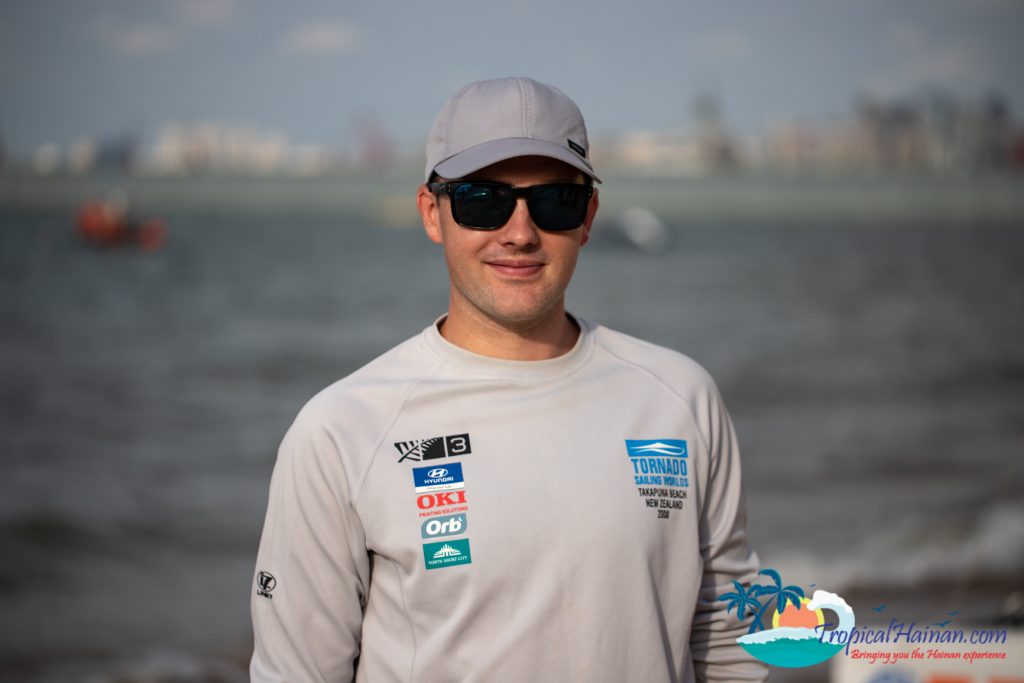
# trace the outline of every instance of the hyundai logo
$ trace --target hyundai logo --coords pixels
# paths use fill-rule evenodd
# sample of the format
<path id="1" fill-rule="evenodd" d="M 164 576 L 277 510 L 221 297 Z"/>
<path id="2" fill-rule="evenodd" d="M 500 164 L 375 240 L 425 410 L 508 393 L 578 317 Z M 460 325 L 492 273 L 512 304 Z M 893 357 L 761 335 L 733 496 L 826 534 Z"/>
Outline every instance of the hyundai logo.
<path id="1" fill-rule="evenodd" d="M 448 475 L 448 470 L 445 468 L 433 468 L 428 473 L 429 478 L 440 478 L 444 477 Z"/>

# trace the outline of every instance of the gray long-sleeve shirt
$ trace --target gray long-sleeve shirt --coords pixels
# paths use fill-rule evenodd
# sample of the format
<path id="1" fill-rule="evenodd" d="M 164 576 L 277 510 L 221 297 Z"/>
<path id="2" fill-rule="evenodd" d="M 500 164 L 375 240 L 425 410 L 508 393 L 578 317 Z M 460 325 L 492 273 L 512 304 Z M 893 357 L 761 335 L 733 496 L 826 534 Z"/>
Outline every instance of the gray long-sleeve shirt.
<path id="1" fill-rule="evenodd" d="M 303 408 L 280 447 L 257 564 L 252 610 L 256 638 L 250 673 L 254 682 L 371 681 L 761 681 L 767 671 L 734 643 L 745 627 L 714 597 L 731 589 L 731 580 L 750 581 L 759 567 L 746 539 L 738 450 L 731 423 L 710 376 L 686 356 L 580 320 L 580 340 L 567 355 L 539 362 L 508 361 L 476 355 L 446 342 L 434 325 L 320 393 Z"/>

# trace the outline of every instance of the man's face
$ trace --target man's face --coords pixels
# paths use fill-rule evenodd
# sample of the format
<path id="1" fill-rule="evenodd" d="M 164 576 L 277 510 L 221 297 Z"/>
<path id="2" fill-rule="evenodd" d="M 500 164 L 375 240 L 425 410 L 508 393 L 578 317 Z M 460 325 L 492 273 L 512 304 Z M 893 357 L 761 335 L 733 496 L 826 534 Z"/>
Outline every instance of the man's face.
<path id="1" fill-rule="evenodd" d="M 525 199 L 518 199 L 514 214 L 505 225 L 495 230 L 475 230 L 460 226 L 453 220 L 447 194 L 436 196 L 421 186 L 417 201 L 426 232 L 430 239 L 444 247 L 451 285 L 449 314 L 484 324 L 496 323 L 507 329 L 526 330 L 542 324 L 564 314 L 564 294 L 572 276 L 580 247 L 587 242 L 598 203 L 595 191 L 582 227 L 564 232 L 543 231 L 536 227 L 529 214 Z M 506 183 L 520 187 L 559 182 L 583 182 L 583 175 L 565 163 L 545 157 L 530 156 L 516 158 L 494 164 L 464 179 Z"/>

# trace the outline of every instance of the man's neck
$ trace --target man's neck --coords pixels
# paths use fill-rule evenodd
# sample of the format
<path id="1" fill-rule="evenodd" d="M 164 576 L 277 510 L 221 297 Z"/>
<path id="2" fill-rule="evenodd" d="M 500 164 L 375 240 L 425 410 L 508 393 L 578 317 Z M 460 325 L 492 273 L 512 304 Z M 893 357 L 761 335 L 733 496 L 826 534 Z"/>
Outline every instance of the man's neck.
<path id="1" fill-rule="evenodd" d="M 576 344 L 580 331 L 575 321 L 560 307 L 542 320 L 520 326 L 506 325 L 486 317 L 478 311 L 465 311 L 452 307 L 440 326 L 440 332 L 445 339 L 462 348 L 481 355 L 508 360 L 534 361 L 551 359 L 568 353 Z"/>

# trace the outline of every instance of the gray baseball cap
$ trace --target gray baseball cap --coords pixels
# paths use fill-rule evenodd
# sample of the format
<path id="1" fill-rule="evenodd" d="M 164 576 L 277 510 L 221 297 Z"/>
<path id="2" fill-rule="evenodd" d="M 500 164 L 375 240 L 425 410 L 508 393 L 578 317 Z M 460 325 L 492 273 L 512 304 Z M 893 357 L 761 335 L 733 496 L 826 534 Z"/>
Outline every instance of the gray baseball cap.
<path id="1" fill-rule="evenodd" d="M 429 134 L 426 150 L 426 179 L 434 172 L 444 178 L 457 179 L 497 162 L 516 157 L 534 155 L 549 157 L 569 164 L 600 183 L 588 158 L 589 146 L 584 120 L 576 104 L 566 95 L 555 87 L 527 78 L 508 78 L 472 82 L 458 91 L 445 103 Z"/>

